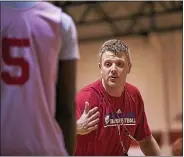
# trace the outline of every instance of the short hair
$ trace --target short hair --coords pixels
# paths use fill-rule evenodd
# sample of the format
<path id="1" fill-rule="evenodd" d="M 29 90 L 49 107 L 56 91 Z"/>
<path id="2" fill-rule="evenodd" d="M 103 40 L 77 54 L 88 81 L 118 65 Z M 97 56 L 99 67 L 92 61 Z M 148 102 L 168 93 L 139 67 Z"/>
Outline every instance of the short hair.
<path id="1" fill-rule="evenodd" d="M 107 40 L 101 47 L 99 51 L 100 62 L 103 54 L 104 53 L 107 51 L 113 52 L 115 55 L 118 55 L 122 53 L 126 53 L 127 54 L 129 58 L 128 60 L 130 61 L 130 51 L 128 46 L 120 40 L 116 39 L 109 39 L 111 40 Z"/>

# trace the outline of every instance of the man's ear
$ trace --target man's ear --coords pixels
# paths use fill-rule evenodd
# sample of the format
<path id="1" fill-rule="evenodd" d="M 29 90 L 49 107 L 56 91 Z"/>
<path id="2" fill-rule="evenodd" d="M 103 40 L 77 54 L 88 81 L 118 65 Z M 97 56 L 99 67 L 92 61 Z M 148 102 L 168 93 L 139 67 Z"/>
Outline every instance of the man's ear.
<path id="1" fill-rule="evenodd" d="M 132 63 L 129 63 L 128 66 L 128 75 L 131 71 L 132 65 Z"/>
<path id="2" fill-rule="evenodd" d="M 101 63 L 98 64 L 100 69 L 101 69 Z"/>
<path id="3" fill-rule="evenodd" d="M 99 65 L 101 75 L 102 73 L 102 68 L 101 70 L 102 67 L 100 62 Z"/>

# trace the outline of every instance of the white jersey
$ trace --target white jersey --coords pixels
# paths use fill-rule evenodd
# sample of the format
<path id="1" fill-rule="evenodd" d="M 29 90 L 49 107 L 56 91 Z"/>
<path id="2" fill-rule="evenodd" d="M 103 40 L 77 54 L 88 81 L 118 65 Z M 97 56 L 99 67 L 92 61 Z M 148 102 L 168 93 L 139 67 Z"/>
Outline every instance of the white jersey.
<path id="1" fill-rule="evenodd" d="M 2 48 L 0 53 L 1 55 L 1 155 L 67 155 L 61 130 L 55 119 L 55 89 L 57 77 L 57 70 L 58 60 L 79 59 L 77 36 L 75 25 L 71 17 L 64 13 L 58 8 L 47 2 L 35 2 L 36 4 L 32 7 L 19 9 L 1 5 L 1 32 Z"/>

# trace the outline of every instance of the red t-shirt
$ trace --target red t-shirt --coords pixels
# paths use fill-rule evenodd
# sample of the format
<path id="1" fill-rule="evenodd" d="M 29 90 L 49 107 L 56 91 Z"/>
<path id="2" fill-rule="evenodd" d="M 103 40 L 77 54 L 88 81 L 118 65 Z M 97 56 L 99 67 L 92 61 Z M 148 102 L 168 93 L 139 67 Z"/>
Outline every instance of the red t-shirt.
<path id="1" fill-rule="evenodd" d="M 139 141 L 143 139 L 151 134 L 148 124 L 144 108 L 144 104 L 140 93 L 138 89 L 132 85 L 127 83 L 125 85 L 125 89 L 121 97 L 114 97 L 109 95 L 105 90 L 100 79 L 85 87 L 77 94 L 76 99 L 76 111 L 77 119 L 79 119 L 84 110 L 85 101 L 88 101 L 90 105 L 90 109 L 96 106 L 99 108 L 100 116 L 100 121 L 98 125 L 98 129 L 86 135 L 77 135 L 77 140 L 76 151 L 74 155 L 81 156 L 109 156 L 113 155 L 115 156 L 119 156 L 123 155 L 123 149 L 120 143 L 120 137 L 124 144 L 124 148 L 125 148 L 127 152 L 129 148 L 132 141 L 126 134 L 125 127 L 136 140 Z M 120 130 L 121 134 L 119 137 L 119 133 L 117 125 L 120 125 Z"/>

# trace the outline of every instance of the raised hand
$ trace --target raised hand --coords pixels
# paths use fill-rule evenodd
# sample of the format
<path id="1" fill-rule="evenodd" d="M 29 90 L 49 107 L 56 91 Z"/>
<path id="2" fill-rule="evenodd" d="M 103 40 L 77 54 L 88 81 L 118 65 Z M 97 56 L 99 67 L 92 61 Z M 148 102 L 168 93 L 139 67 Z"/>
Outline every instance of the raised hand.
<path id="1" fill-rule="evenodd" d="M 83 114 L 81 116 L 77 121 L 77 134 L 84 135 L 90 133 L 92 131 L 97 129 L 98 127 L 99 118 L 100 114 L 98 110 L 98 107 L 95 107 L 91 109 L 89 107 L 89 103 L 87 102 L 85 102 L 85 108 Z"/>

